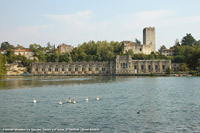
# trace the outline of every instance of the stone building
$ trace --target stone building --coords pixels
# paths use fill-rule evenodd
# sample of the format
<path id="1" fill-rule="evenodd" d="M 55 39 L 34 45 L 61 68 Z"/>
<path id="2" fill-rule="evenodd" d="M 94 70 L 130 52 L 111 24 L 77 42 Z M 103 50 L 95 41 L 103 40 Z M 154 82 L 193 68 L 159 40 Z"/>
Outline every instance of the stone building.
<path id="1" fill-rule="evenodd" d="M 123 41 L 120 43 L 124 45 L 124 53 L 131 49 L 133 50 L 134 54 L 142 53 L 147 54 L 151 54 L 151 52 L 156 52 L 156 47 L 155 32 L 155 27 L 146 27 L 148 28 L 144 28 L 143 31 L 143 44 L 137 44 L 133 42 L 129 41 Z"/>
<path id="2" fill-rule="evenodd" d="M 161 54 L 167 56 L 174 56 L 174 49 L 162 49 Z"/>
<path id="3" fill-rule="evenodd" d="M 164 74 L 167 69 L 172 67 L 171 66 L 171 60 L 132 60 L 131 56 L 127 55 L 121 56 L 118 55 L 115 60 L 116 61 L 104 62 L 75 62 L 69 63 L 63 62 L 57 63 L 33 63 L 32 66 L 31 70 L 33 75 L 118 75 L 145 74 L 149 74 L 153 73 L 158 74 Z"/>
<path id="4" fill-rule="evenodd" d="M 69 45 L 62 43 L 64 44 L 60 44 L 57 48 L 60 54 L 69 53 L 71 53 L 73 49 L 73 46 Z"/>

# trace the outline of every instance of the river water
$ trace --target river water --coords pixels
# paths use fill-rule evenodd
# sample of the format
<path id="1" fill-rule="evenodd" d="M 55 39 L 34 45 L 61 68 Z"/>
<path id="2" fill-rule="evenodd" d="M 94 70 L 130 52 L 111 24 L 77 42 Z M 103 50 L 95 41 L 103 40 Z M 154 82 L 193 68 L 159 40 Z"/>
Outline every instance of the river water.
<path id="1" fill-rule="evenodd" d="M 105 133 L 112 132 L 200 132 L 200 77 L 136 77 L 124 76 L 114 77 L 107 76 L 103 77 L 9 77 L 0 79 L 0 127 L 1 131 L 7 131 L 18 130 L 24 131 L 26 130 L 42 132 L 46 131 L 59 130 L 64 132 L 75 131 L 83 132 L 84 131 L 93 130 Z M 75 104 L 66 103 L 67 97 L 75 98 L 77 103 Z M 60 100 L 64 101 L 62 105 L 57 104 Z M 36 98 L 37 102 L 36 104 L 32 103 L 34 98 Z M 86 97 L 90 98 L 87 103 L 85 99 Z M 98 102 L 96 99 L 97 95 L 100 99 Z"/>

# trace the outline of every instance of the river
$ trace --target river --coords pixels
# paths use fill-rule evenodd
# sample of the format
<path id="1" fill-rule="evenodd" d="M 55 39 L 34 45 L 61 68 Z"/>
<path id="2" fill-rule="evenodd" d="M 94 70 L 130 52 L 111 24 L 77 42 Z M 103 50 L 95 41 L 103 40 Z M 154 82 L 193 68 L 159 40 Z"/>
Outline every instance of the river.
<path id="1" fill-rule="evenodd" d="M 79 132 L 92 130 L 100 132 L 183 132 L 200 132 L 200 77 L 140 77 L 122 76 L 114 77 L 110 76 L 96 77 L 63 77 L 8 77 L 0 79 L 0 127 L 1 131 L 9 131 L 16 130 L 41 132 L 48 131 L 61 131 L 66 132 L 75 131 L 79 131 Z M 76 104 L 67 103 L 68 96 L 69 97 L 76 100 Z M 63 104 L 59 106 L 58 102 L 62 100 Z M 36 98 L 37 103 L 33 103 L 33 98 Z M 101 100 L 96 100 L 97 95 Z M 84 99 L 88 97 L 88 102 Z"/>

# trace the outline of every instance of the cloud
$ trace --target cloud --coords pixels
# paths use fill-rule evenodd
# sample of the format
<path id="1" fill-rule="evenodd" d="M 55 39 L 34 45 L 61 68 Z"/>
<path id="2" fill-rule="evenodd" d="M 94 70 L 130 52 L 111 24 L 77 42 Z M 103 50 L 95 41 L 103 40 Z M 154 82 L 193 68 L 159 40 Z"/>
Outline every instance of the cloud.
<path id="1" fill-rule="evenodd" d="M 93 15 L 91 11 L 84 11 L 80 12 L 77 12 L 73 14 L 57 15 L 54 14 L 52 15 L 49 14 L 45 15 L 44 16 L 50 19 L 64 23 L 70 24 L 81 25 L 84 23 L 82 22 L 87 22 Z"/>

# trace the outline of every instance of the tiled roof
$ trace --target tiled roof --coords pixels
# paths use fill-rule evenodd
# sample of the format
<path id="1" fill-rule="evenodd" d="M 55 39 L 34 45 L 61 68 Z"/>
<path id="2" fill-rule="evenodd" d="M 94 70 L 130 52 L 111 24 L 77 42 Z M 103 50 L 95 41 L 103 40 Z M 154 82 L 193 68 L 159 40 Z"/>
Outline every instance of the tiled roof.
<path id="1" fill-rule="evenodd" d="M 12 51 L 17 52 L 33 52 L 29 49 L 15 49 Z"/>

